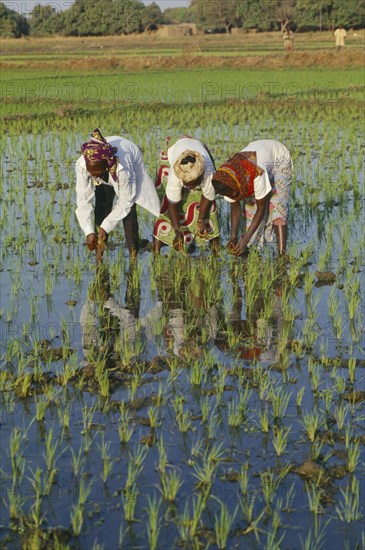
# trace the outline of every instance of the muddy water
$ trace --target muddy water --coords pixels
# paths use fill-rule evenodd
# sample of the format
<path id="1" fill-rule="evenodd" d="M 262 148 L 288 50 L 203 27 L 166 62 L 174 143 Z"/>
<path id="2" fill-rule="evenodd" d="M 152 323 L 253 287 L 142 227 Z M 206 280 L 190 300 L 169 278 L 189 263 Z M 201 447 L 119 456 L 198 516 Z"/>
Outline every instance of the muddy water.
<path id="1" fill-rule="evenodd" d="M 215 547 L 214 516 L 220 514 L 220 499 L 233 514 L 239 499 L 254 498 L 253 519 L 260 517 L 258 541 L 239 507 L 229 535 L 229 546 L 263 547 L 271 536 L 287 548 L 299 547 L 310 530 L 315 541 L 315 515 L 309 510 L 307 487 L 316 482 L 321 490 L 319 521 L 328 547 L 361 547 L 363 527 L 360 518 L 347 523 L 339 519 L 336 507 L 341 511 L 346 490 L 352 487 L 351 498 L 357 493 L 353 479 L 361 480 L 364 457 L 364 338 L 362 310 L 364 303 L 364 252 L 361 239 L 361 213 L 352 194 L 325 209 L 326 195 L 317 208 L 302 200 L 302 188 L 297 183 L 310 176 L 300 158 L 297 163 L 302 177 L 295 182 L 295 204 L 291 216 L 290 236 L 292 261 L 284 270 L 275 260 L 275 246 L 268 245 L 260 256 L 244 260 L 232 258 L 224 252 L 214 261 L 208 250 L 196 251 L 183 260 L 164 249 L 161 260 L 154 261 L 150 252 L 140 253 L 136 266 L 131 267 L 123 246 L 123 231 L 116 231 L 100 268 L 83 244 L 73 213 L 74 199 L 72 172 L 68 159 L 72 145 L 63 136 L 56 145 L 67 153 L 54 164 L 54 152 L 41 149 L 38 141 L 30 149 L 42 158 L 38 161 L 24 159 L 25 172 L 9 160 L 3 166 L 4 193 L 1 201 L 8 218 L 1 235 L 1 336 L 2 368 L 1 419 L 1 474 L 4 480 L 0 538 L 12 549 L 36 536 L 47 544 L 57 536 L 67 544 L 90 549 L 96 540 L 109 549 L 118 548 L 122 529 L 122 548 L 148 547 L 146 497 L 160 497 L 161 443 L 165 446 L 169 471 L 176 470 L 183 481 L 174 504 L 161 503 L 159 548 L 177 548 L 185 506 L 192 516 L 192 495 L 207 494 L 197 539 Z M 45 515 L 38 532 L 30 518 L 37 499 L 30 479 L 38 467 L 46 473 L 46 439 L 50 432 L 57 447 L 55 466 L 58 472 L 47 496 L 42 489 L 41 513 Z M 141 448 L 146 455 L 137 481 L 136 522 L 126 522 L 123 501 L 130 464 L 134 464 Z M 81 480 L 92 485 L 84 507 L 84 522 L 80 537 L 73 536 L 70 515 L 72 505 L 78 503 Z M 195 477 L 216 444 L 222 447 L 209 487 Z M 22 437 L 16 456 L 24 456 L 24 475 L 18 473 L 11 458 L 10 441 L 18 428 Z M 124 401 L 133 433 L 128 443 L 121 443 L 118 428 L 122 423 L 120 408 Z M 264 498 L 262 476 L 269 468 L 278 488 L 269 504 Z M 305 415 L 314 412 L 321 418 L 313 445 L 303 425 Z M 105 483 L 101 478 L 103 440 L 113 465 Z M 289 430 L 286 447 L 278 457 L 273 444 L 279 429 Z M 14 492 L 22 497 L 14 521 L 9 518 L 9 496 L 14 483 Z M 359 445 L 359 461 L 353 474 L 348 471 L 348 447 Z M 347 285 L 361 298 L 351 321 L 349 317 Z M 24 142 L 9 139 L 5 158 L 23 152 Z M 152 219 L 140 213 L 141 237 L 151 236 Z M 334 230 L 329 259 L 322 267 L 319 260 L 331 236 L 328 228 L 332 222 Z M 248 474 L 248 497 L 237 480 L 244 464 Z M 34 420 L 41 398 L 49 399 L 43 420 Z M 222 240 L 227 241 L 226 205 L 221 204 Z M 337 277 L 319 286 L 316 273 L 333 272 Z M 73 471 L 73 457 L 81 450 L 82 465 L 77 476 Z M 159 417 L 156 428 L 152 427 L 148 411 L 154 407 Z M 364 485 L 359 483 L 359 514 L 363 514 Z M 267 412 L 270 431 L 262 431 L 259 419 Z M 290 323 L 284 293 L 290 292 L 289 304 L 295 313 Z M 330 316 L 331 294 L 338 300 L 337 314 Z M 347 358 L 355 359 L 355 375 L 351 381 Z M 49 163 L 47 181 L 42 176 L 42 160 Z M 312 289 L 308 292 L 304 280 L 313 274 Z M 24 373 L 31 374 L 29 388 L 24 390 Z M 264 281 L 270 271 L 273 283 L 267 290 Z M 309 243 L 312 251 L 305 263 L 302 257 Z M 281 525 L 275 533 L 275 513 L 280 515 Z M 259 274 L 253 285 L 251 264 Z M 238 427 L 234 427 L 233 411 L 239 414 Z M 72 372 L 66 384 L 63 377 L 69 368 Z M 349 241 L 342 237 L 348 223 Z M 341 263 L 344 255 L 348 256 L 344 271 Z M 360 187 L 360 202 L 364 205 L 364 194 Z M 342 427 L 338 415 L 345 414 Z M 298 264 L 298 277 L 292 273 Z"/>

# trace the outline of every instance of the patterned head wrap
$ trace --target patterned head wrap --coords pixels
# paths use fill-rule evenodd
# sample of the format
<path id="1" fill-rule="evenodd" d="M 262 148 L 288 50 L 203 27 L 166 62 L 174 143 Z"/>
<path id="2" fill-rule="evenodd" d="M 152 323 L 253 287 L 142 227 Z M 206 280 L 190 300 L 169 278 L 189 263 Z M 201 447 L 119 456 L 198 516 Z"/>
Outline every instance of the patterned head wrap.
<path id="1" fill-rule="evenodd" d="M 103 161 L 107 161 L 108 171 L 115 182 L 118 178 L 116 173 L 118 160 L 116 156 L 118 149 L 107 142 L 97 127 L 91 134 L 91 141 L 83 144 L 81 148 L 84 157 L 86 161 L 90 161 L 90 163 L 97 163 Z"/>
<path id="2" fill-rule="evenodd" d="M 178 157 L 173 166 L 174 171 L 176 175 L 182 182 L 186 184 L 190 184 L 196 180 L 201 176 L 204 171 L 205 165 L 204 160 L 200 153 L 190 150 L 186 150 Z"/>
<path id="3" fill-rule="evenodd" d="M 256 154 L 251 152 L 241 152 L 233 156 L 214 173 L 212 179 L 212 183 L 217 193 L 226 196 L 235 201 L 244 199 L 254 194 L 254 179 L 264 172 L 256 163 Z"/>

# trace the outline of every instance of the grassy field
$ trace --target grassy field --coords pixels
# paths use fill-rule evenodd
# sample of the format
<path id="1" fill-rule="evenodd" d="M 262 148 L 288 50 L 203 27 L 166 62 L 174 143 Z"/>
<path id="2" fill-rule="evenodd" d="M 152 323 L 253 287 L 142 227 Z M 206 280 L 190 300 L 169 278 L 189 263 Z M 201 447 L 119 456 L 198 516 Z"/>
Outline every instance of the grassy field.
<path id="1" fill-rule="evenodd" d="M 206 53 L 217 53 L 225 55 L 230 52 L 234 52 L 238 55 L 242 55 L 245 51 L 256 52 L 263 51 L 268 54 L 272 52 L 280 53 L 284 51 L 281 32 L 275 33 L 251 33 L 236 35 L 200 35 L 175 39 L 162 38 L 152 35 L 99 37 L 82 37 L 26 38 L 18 40 L 6 39 L 1 39 L 1 46 L 2 56 L 6 59 L 10 56 L 28 57 L 38 55 L 44 59 L 53 55 L 76 55 L 80 54 L 113 55 L 117 54 L 134 56 L 139 55 L 143 56 L 173 54 L 177 55 L 191 51 Z M 295 50 L 306 50 L 335 49 L 334 38 L 330 32 L 318 32 L 316 33 L 296 33 L 295 38 Z M 365 30 L 349 31 L 346 42 L 347 48 L 355 49 L 364 48 Z"/>
<path id="2" fill-rule="evenodd" d="M 364 511 L 365 416 L 364 365 L 365 246 L 363 237 L 365 200 L 362 48 L 350 33 L 347 51 L 333 52 L 333 37 L 325 33 L 308 37 L 296 35 L 296 51 L 288 56 L 281 49 L 281 35 L 205 36 L 175 44 L 149 37 L 2 41 L 2 97 L 0 260 L 1 282 L 0 329 L 0 473 L 1 479 L 0 546 L 8 550 L 74 550 L 245 548 L 256 550 L 365 548 Z M 289 231 L 289 262 L 285 267 L 276 257 L 274 243 L 244 259 L 228 256 L 225 247 L 229 237 L 228 206 L 218 199 L 222 249 L 216 259 L 205 248 L 186 255 L 166 250 L 155 260 L 147 248 L 131 266 L 125 250 L 123 229 L 115 229 L 101 267 L 86 249 L 75 217 L 74 164 L 88 135 L 98 125 L 105 135 L 120 133 L 140 145 L 150 175 L 155 176 L 157 157 L 167 135 L 193 134 L 207 143 L 218 164 L 252 140 L 270 137 L 287 144 L 294 162 Z M 140 237 L 150 239 L 154 220 L 140 209 Z"/>

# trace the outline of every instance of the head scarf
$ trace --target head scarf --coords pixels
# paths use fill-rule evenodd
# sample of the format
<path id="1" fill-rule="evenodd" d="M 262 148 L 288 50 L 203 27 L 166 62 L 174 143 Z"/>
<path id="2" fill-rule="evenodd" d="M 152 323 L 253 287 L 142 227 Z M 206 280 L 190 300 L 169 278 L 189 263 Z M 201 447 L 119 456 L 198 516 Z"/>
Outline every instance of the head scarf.
<path id="1" fill-rule="evenodd" d="M 117 166 L 118 160 L 116 156 L 118 149 L 107 142 L 97 127 L 91 134 L 91 141 L 83 144 L 81 150 L 86 161 L 90 161 L 92 163 L 97 163 L 102 161 L 106 161 L 108 166 L 108 171 L 115 182 L 117 179 Z"/>
<path id="2" fill-rule="evenodd" d="M 190 150 L 186 150 L 178 157 L 173 166 L 174 171 L 177 177 L 184 183 L 188 184 L 193 182 L 199 178 L 203 174 L 205 165 L 204 160 L 200 153 Z"/>
<path id="3" fill-rule="evenodd" d="M 212 183 L 216 192 L 236 201 L 246 198 L 254 194 L 254 182 L 255 178 L 264 172 L 256 163 L 256 154 L 252 152 L 241 152 L 232 157 L 215 172 L 212 178 Z"/>

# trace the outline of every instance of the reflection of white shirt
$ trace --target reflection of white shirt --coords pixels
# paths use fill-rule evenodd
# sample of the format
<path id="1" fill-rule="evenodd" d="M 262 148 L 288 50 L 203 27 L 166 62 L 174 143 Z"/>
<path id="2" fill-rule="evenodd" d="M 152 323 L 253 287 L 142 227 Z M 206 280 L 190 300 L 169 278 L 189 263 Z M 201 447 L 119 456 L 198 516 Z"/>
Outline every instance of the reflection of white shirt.
<path id="1" fill-rule="evenodd" d="M 167 154 L 170 166 L 170 168 L 166 189 L 166 196 L 171 203 L 178 203 L 182 197 L 182 191 L 184 186 L 181 180 L 176 175 L 173 169 L 173 166 L 178 158 L 184 151 L 189 150 L 200 153 L 203 158 L 205 165 L 203 180 L 201 184 L 194 189 L 201 189 L 204 196 L 209 200 L 214 200 L 215 196 L 214 188 L 211 182 L 214 171 L 213 163 L 208 153 L 203 144 L 199 140 L 192 138 L 182 138 L 169 148 Z"/>
<path id="2" fill-rule="evenodd" d="M 146 209 L 156 216 L 160 214 L 160 204 L 155 187 L 144 166 L 140 149 L 132 142 L 119 136 L 110 136 L 105 139 L 118 150 L 117 154 L 119 161 L 117 168 L 117 179 L 116 183 L 110 176 L 107 184 L 114 187 L 117 199 L 111 212 L 102 222 L 101 226 L 108 234 L 128 215 L 134 203 Z M 75 166 L 76 174 L 76 184 L 77 204 L 76 215 L 80 225 L 86 236 L 95 232 L 93 215 L 95 196 L 94 187 L 91 176 L 87 173 L 85 160 L 82 154 L 77 161 Z"/>

